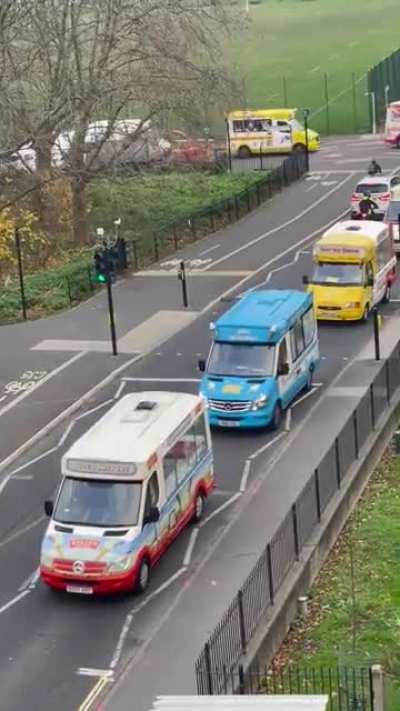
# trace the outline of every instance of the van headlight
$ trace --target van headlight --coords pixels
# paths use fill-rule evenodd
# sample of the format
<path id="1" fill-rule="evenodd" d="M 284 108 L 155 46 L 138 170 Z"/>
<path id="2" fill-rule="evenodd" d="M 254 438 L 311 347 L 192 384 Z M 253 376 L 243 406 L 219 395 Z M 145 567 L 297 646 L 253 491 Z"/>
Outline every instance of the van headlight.
<path id="1" fill-rule="evenodd" d="M 47 554 L 43 554 L 42 553 L 40 562 L 43 567 L 50 569 L 53 567 L 53 560 L 54 560 L 52 556 Z"/>
<path id="2" fill-rule="evenodd" d="M 254 401 L 251 409 L 254 411 L 260 410 L 266 406 L 268 400 L 268 396 L 264 394 L 258 398 Z"/>
<path id="3" fill-rule="evenodd" d="M 362 307 L 360 302 L 348 302 L 345 306 L 346 309 L 354 309 Z"/>
<path id="4" fill-rule="evenodd" d="M 132 556 L 128 555 L 127 556 L 123 556 L 109 564 L 108 569 L 109 573 L 116 573 L 123 572 L 129 569 L 131 565 L 132 561 Z"/>

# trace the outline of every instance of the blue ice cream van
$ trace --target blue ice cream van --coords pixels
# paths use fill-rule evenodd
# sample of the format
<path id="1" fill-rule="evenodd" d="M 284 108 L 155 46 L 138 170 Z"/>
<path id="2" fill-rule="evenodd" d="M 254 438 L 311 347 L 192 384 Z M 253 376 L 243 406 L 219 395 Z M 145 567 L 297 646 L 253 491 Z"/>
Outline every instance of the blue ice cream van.
<path id="1" fill-rule="evenodd" d="M 207 361 L 199 360 L 199 368 L 204 374 L 199 391 L 208 402 L 210 425 L 233 428 L 248 427 L 279 427 L 283 412 L 301 390 L 311 389 L 313 374 L 319 359 L 318 331 L 311 294 L 293 290 L 256 290 L 245 295 L 210 327 L 213 332 L 213 341 Z"/>

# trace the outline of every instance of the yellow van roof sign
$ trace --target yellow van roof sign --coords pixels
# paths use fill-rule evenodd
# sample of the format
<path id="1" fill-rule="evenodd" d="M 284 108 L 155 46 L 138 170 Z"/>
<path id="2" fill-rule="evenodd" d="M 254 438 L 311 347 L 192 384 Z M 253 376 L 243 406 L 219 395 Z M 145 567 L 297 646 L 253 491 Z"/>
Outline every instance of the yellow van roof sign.
<path id="1" fill-rule="evenodd" d="M 362 247 L 353 246 L 347 245 L 339 245 L 329 244 L 325 245 L 321 244 L 317 244 L 314 249 L 314 256 L 323 255 L 335 255 L 343 257 L 345 256 L 354 257 L 364 258 L 366 255 L 366 249 Z"/>

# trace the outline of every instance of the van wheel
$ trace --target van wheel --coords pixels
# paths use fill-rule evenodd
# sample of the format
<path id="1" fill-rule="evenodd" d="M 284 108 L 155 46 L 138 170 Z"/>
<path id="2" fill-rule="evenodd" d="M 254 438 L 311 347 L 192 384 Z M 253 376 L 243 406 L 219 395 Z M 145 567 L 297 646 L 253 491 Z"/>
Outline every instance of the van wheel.
<path id="1" fill-rule="evenodd" d="M 280 426 L 282 421 L 282 408 L 279 402 L 275 406 L 273 415 L 271 423 L 271 427 L 274 431 L 275 430 L 279 429 Z"/>
<path id="2" fill-rule="evenodd" d="M 310 369 L 309 370 L 307 380 L 304 389 L 307 392 L 309 392 L 312 388 L 313 371 Z"/>
<path id="3" fill-rule="evenodd" d="M 196 523 L 200 521 L 203 515 L 204 509 L 204 495 L 201 493 L 197 493 L 194 505 L 194 511 L 192 519 L 193 522 Z"/>
<path id="4" fill-rule="evenodd" d="M 295 153 L 303 153 L 306 151 L 306 147 L 304 144 L 298 143 L 299 144 L 295 144 L 292 148 L 292 151 Z"/>
<path id="5" fill-rule="evenodd" d="M 150 578 L 150 566 L 148 558 L 143 558 L 142 560 L 137 578 L 135 582 L 134 591 L 138 593 L 143 593 L 147 588 L 149 584 Z"/>
<path id="6" fill-rule="evenodd" d="M 383 303 L 389 303 L 391 298 L 391 286 L 389 285 L 387 285 L 383 299 L 382 298 Z"/>
<path id="7" fill-rule="evenodd" d="M 250 149 L 246 146 L 241 146 L 238 150 L 238 157 L 244 159 L 242 158 L 247 158 L 251 157 L 251 153 Z"/>

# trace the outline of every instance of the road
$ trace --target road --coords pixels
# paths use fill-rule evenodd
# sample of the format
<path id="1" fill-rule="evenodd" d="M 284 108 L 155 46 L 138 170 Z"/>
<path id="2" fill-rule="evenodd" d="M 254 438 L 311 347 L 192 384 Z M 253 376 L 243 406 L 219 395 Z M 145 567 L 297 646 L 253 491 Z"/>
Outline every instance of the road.
<path id="1" fill-rule="evenodd" d="M 117 291 L 116 307 L 125 313 L 119 324 L 122 338 L 132 330 L 132 320 L 122 305 L 133 291 L 138 304 L 144 304 L 144 320 L 148 319 L 155 302 L 175 312 L 178 328 L 154 335 L 159 325 L 153 321 L 142 336 L 146 346 L 123 356 L 117 366 L 130 362 L 120 377 L 97 394 L 81 410 L 34 445 L 4 470 L 0 482 L 0 565 L 2 584 L 0 590 L 0 711 L 20 711 L 25 708 L 41 711 L 77 709 L 97 680 L 107 672 L 117 676 L 129 659 L 157 633 L 157 624 L 166 615 L 179 590 L 191 584 L 189 573 L 199 567 L 211 546 L 217 542 L 240 504 L 242 492 L 263 474 L 266 462 L 277 460 L 288 445 L 286 432 L 252 434 L 215 432 L 213 436 L 216 458 L 217 490 L 208 503 L 205 520 L 190 556 L 193 529 L 189 527 L 177 540 L 154 571 L 149 591 L 141 599 L 125 596 L 104 600 L 80 599 L 52 593 L 37 580 L 38 552 L 46 521 L 42 513 L 42 500 L 52 497 L 59 481 L 60 456 L 74 439 L 85 431 L 121 394 L 144 388 L 171 388 L 194 392 L 197 388 L 196 360 L 208 352 L 210 322 L 226 309 L 235 296 L 261 284 L 279 288 L 301 288 L 301 276 L 311 270 L 311 246 L 321 231 L 347 210 L 351 191 L 373 154 L 388 170 L 395 168 L 400 158 L 373 140 L 352 139 L 332 141 L 313 159 L 311 176 L 275 197 L 273 202 L 232 227 L 202 241 L 178 255 L 193 261 L 189 276 L 190 316 L 180 309 L 173 259 L 137 276 Z M 98 350 L 101 322 L 93 311 L 94 325 L 85 328 L 85 349 L 71 356 L 71 342 L 81 330 L 75 325 L 87 315 L 85 307 L 63 319 L 53 320 L 52 333 L 44 322 L 26 336 L 34 361 L 34 372 L 9 361 L 5 390 L 10 382 L 38 383 L 37 389 L 8 392 L 0 413 L 3 458 L 32 434 L 32 423 L 38 411 L 40 426 L 45 426 L 92 383 L 90 369 L 106 374 L 106 354 Z M 372 337 L 370 324 L 344 326 L 332 324 L 320 327 L 322 358 L 312 393 L 292 408 L 291 431 L 295 431 L 327 386 Z M 397 308 L 396 301 L 384 308 L 388 317 Z M 140 606 L 140 614 L 132 620 L 132 610 Z M 133 711 L 148 711 L 131 703 Z M 12 433 L 11 446 L 3 433 Z M 37 348 L 45 339 L 48 348 Z M 151 675 L 151 656 L 146 663 Z M 12 339 L 12 326 L 6 331 Z M 251 459 L 249 471 L 244 463 Z"/>

